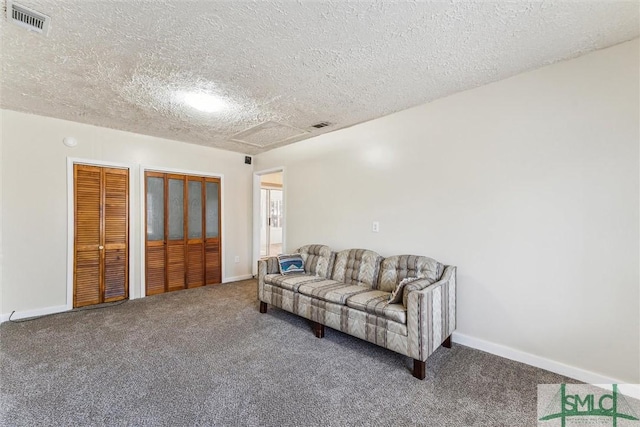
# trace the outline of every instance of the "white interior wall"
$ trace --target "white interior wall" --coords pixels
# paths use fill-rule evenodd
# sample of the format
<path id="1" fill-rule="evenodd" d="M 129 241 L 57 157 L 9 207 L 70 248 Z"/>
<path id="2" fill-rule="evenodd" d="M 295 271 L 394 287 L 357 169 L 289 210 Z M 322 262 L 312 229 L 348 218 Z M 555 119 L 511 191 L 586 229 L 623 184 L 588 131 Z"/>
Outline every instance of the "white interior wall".
<path id="1" fill-rule="evenodd" d="M 67 157 L 135 165 L 129 174 L 134 186 L 129 200 L 133 206 L 132 225 L 130 231 L 130 256 L 134 257 L 134 279 L 130 286 L 130 295 L 140 296 L 141 246 L 140 184 L 139 165 L 209 173 L 220 173 L 224 175 L 223 237 L 225 280 L 245 278 L 251 274 L 251 211 L 252 167 L 244 164 L 244 155 L 201 146 L 6 110 L 2 110 L 2 208 L 3 296 L 1 313 L 5 316 L 12 311 L 23 312 L 35 312 L 66 305 L 67 229 Z M 78 139 L 78 146 L 70 149 L 62 144 L 64 136 L 72 136 Z M 234 263 L 235 256 L 240 256 L 240 263 Z"/>
<path id="2" fill-rule="evenodd" d="M 458 338 L 510 354 L 580 373 L 583 379 L 606 377 L 629 383 L 640 383 L 639 292 L 639 44 L 636 40 L 464 92 L 379 119 L 258 155 L 255 169 L 286 166 L 287 209 L 287 250 L 309 243 L 325 243 L 337 250 L 356 247 L 373 249 L 384 256 L 406 253 L 426 255 L 459 267 Z M 380 221 L 380 233 L 371 233 L 372 221 Z"/>

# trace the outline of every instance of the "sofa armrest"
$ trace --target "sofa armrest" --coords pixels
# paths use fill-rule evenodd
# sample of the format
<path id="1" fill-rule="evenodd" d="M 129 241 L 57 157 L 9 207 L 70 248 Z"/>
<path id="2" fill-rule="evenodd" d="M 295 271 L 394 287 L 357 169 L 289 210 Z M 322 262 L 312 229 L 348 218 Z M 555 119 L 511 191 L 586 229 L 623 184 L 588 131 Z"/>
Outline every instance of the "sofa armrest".
<path id="1" fill-rule="evenodd" d="M 268 274 L 278 274 L 280 273 L 278 261 L 278 257 L 267 257 L 269 258 L 260 259 L 258 262 L 258 278 L 259 280 Z"/>
<path id="2" fill-rule="evenodd" d="M 456 327 L 456 266 L 446 266 L 440 280 L 423 288 L 410 290 L 406 293 L 407 299 L 407 312 L 408 348 L 410 357 L 424 362 L 452 333 Z M 413 284 L 420 281 L 410 283 Z"/>
<path id="3" fill-rule="evenodd" d="M 258 261 L 258 278 L 257 282 L 258 286 L 258 298 L 262 301 L 262 294 L 264 286 L 264 279 L 267 274 L 273 274 L 280 273 L 279 268 L 278 261 L 277 257 L 267 257 L 269 258 L 262 259 Z"/>

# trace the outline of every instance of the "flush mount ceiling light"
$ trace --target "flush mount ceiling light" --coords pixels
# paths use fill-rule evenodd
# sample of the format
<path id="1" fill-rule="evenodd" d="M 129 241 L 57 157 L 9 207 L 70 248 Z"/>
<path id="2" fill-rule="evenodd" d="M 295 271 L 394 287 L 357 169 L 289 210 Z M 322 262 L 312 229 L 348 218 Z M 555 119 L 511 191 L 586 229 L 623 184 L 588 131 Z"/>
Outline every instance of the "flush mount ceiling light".
<path id="1" fill-rule="evenodd" d="M 180 102 L 200 111 L 210 113 L 218 112 L 226 109 L 229 107 L 229 103 L 224 99 L 218 96 L 201 92 L 195 92 L 181 91 L 176 93 L 176 99 Z"/>

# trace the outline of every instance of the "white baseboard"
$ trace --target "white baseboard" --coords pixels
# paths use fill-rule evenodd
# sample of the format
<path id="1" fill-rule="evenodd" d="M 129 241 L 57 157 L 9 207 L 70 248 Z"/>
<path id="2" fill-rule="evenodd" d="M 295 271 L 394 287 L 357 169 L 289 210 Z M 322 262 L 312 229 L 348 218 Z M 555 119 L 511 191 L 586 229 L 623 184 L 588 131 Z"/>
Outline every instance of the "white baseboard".
<path id="1" fill-rule="evenodd" d="M 226 283 L 244 280 L 247 280 L 253 278 L 254 276 L 250 274 L 246 274 L 248 275 L 242 275 L 238 276 L 230 277 L 225 278 L 222 283 Z"/>
<path id="2" fill-rule="evenodd" d="M 14 312 L 12 317 L 11 313 L 5 314 L 0 315 L 0 323 L 5 323 L 3 322 L 9 321 L 9 317 L 11 317 L 11 320 L 15 320 L 28 318 L 41 316 L 69 311 L 68 307 L 65 305 L 59 306 L 49 307 L 38 309 L 26 311 Z"/>
<path id="3" fill-rule="evenodd" d="M 512 360 L 523 363 L 565 376 L 585 383 L 594 384 L 618 384 L 620 390 L 624 395 L 640 399 L 640 385 L 636 384 L 627 384 L 623 381 L 585 370 L 556 361 L 498 344 L 456 332 L 452 334 L 452 341 L 459 344 Z"/>

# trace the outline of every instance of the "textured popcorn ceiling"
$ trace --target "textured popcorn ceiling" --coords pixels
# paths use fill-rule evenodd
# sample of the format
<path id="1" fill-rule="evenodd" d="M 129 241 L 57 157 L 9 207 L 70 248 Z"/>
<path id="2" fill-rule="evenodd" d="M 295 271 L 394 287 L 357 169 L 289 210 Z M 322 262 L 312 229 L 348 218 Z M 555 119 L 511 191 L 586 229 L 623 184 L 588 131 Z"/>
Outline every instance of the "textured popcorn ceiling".
<path id="1" fill-rule="evenodd" d="M 253 154 L 381 116 L 547 64 L 635 38 L 639 35 L 638 2 L 393 2 L 283 2 L 203 1 L 15 0 L 52 18 L 48 37 L 30 33 L 2 19 L 0 23 L 2 40 L 0 105 L 5 108 Z M 175 96 L 176 91 L 200 91 L 221 96 L 229 105 L 227 111 L 205 114 L 182 104 Z M 241 134 L 265 122 L 275 122 L 286 127 L 263 127 Z M 335 124 L 318 130 L 309 127 L 323 120 Z M 248 136 L 248 143 L 230 141 L 237 134 Z M 308 132 L 289 138 L 292 127 Z"/>

